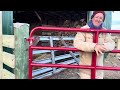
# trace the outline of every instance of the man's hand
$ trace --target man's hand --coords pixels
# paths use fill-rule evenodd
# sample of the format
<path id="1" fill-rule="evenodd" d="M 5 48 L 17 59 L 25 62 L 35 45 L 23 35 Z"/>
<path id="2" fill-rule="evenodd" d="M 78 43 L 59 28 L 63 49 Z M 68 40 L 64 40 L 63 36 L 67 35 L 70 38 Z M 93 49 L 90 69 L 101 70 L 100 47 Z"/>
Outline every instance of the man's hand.
<path id="1" fill-rule="evenodd" d="M 98 57 L 100 55 L 98 54 L 103 54 L 103 53 L 106 49 L 104 45 L 99 45 L 98 43 L 95 47 L 95 51 Z"/>

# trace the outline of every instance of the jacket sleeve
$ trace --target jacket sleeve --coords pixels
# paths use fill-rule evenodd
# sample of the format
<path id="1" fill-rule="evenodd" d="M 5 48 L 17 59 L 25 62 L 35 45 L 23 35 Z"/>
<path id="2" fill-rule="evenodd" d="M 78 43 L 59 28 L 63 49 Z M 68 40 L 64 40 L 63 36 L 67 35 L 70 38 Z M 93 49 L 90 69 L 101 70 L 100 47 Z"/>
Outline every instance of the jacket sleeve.
<path id="1" fill-rule="evenodd" d="M 93 52 L 94 50 L 94 48 L 96 44 L 97 43 L 85 42 L 85 33 L 83 32 L 77 32 L 77 33 L 74 39 L 73 44 L 74 47 L 82 51 L 89 52 Z"/>
<path id="2" fill-rule="evenodd" d="M 115 44 L 114 40 L 112 40 L 111 36 L 108 32 L 105 39 L 105 43 L 104 44 L 106 48 L 106 53 L 107 51 L 111 51 L 115 48 Z"/>

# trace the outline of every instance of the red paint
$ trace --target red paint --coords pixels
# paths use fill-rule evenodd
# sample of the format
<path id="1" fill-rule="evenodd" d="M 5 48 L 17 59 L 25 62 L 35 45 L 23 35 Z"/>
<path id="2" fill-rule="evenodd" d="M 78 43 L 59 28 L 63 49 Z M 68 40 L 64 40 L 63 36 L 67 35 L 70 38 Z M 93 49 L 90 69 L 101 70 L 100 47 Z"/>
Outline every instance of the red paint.
<path id="1" fill-rule="evenodd" d="M 33 49 L 40 50 L 54 50 L 69 51 L 79 51 L 78 49 L 74 48 L 70 48 L 54 47 L 46 47 L 36 46 L 32 46 L 32 43 L 34 39 L 32 37 L 34 33 L 34 32 L 39 30 L 39 31 L 43 30 L 52 31 L 58 31 L 69 32 L 67 31 L 72 32 L 90 32 L 94 33 L 93 36 L 93 42 L 96 43 L 98 42 L 98 37 L 99 33 L 120 33 L 120 30 L 95 30 L 91 29 L 93 30 L 88 29 L 72 28 L 64 28 L 48 27 L 37 27 L 33 28 L 30 34 L 30 37 L 26 40 L 29 41 L 29 62 L 28 60 L 29 64 L 28 66 L 29 70 L 28 73 L 29 79 L 32 79 L 32 68 L 33 66 L 40 67 L 52 67 L 67 68 L 71 68 L 86 69 L 91 69 L 91 79 L 95 79 L 96 69 L 99 70 L 120 70 L 120 67 L 102 66 L 96 66 L 96 54 L 97 53 L 93 52 L 92 57 L 92 64 L 91 66 L 79 65 L 74 65 L 58 64 L 42 64 L 32 63 L 32 51 Z M 120 50 L 114 50 L 110 52 L 108 53 L 120 53 Z"/>

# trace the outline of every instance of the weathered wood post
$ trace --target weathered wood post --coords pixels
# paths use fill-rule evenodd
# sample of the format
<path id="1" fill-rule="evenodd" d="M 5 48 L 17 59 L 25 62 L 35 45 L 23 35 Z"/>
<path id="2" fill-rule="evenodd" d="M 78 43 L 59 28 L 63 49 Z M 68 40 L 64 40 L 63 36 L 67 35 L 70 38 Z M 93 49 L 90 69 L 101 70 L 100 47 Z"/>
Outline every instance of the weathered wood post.
<path id="1" fill-rule="evenodd" d="M 15 58 L 15 71 L 14 69 L 15 73 L 15 78 L 18 79 L 27 79 L 28 77 L 28 42 L 26 42 L 26 38 L 30 37 L 29 36 L 29 24 L 23 23 L 15 23 L 14 25 L 14 29 L 15 43 L 15 48 L 14 52 Z"/>

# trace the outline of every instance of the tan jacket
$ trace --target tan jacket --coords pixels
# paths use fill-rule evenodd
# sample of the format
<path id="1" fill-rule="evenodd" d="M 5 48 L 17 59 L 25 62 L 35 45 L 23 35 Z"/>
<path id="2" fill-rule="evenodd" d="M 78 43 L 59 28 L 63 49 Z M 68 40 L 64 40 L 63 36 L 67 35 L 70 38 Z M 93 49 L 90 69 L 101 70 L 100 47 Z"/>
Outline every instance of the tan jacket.
<path id="1" fill-rule="evenodd" d="M 81 50 L 80 55 L 80 65 L 91 65 L 92 57 L 92 53 L 90 53 L 94 51 L 94 46 L 95 48 L 96 43 L 93 43 L 93 35 L 92 33 L 82 32 L 78 32 L 75 37 L 73 45 L 74 45 L 74 47 L 80 50 Z M 113 50 L 115 47 L 115 43 L 111 38 L 110 34 L 106 33 L 102 33 L 99 35 L 98 42 L 100 44 L 104 44 L 107 49 L 106 52 L 109 51 Z M 97 56 L 97 58 L 96 65 L 99 66 L 103 66 L 103 58 L 104 54 L 102 55 Z M 91 72 L 90 70 L 86 69 L 80 69 L 80 73 L 82 73 L 86 74 L 90 76 Z M 96 78 L 103 78 L 103 71 L 101 70 L 98 71 L 97 69 Z M 89 26 L 87 25 L 84 26 L 80 28 L 89 28 Z M 104 27 L 103 29 L 105 29 Z"/>

